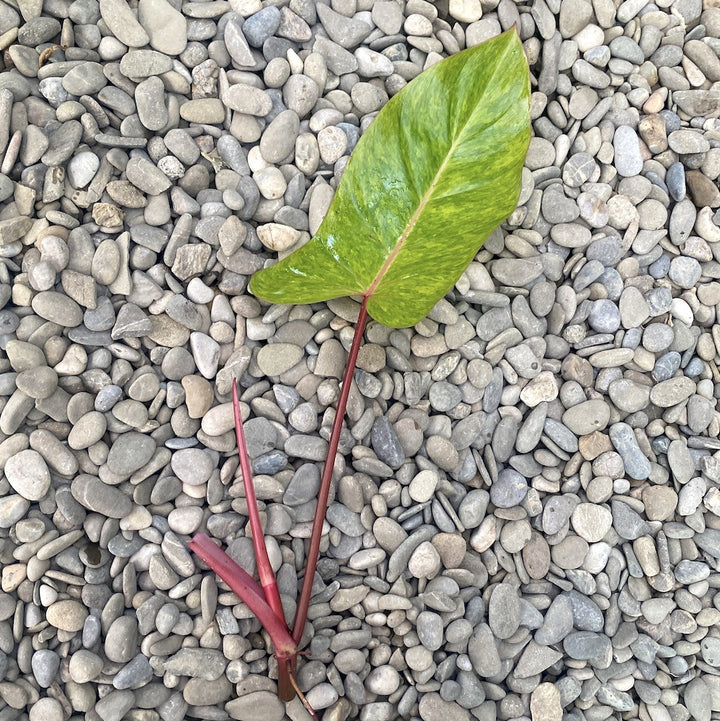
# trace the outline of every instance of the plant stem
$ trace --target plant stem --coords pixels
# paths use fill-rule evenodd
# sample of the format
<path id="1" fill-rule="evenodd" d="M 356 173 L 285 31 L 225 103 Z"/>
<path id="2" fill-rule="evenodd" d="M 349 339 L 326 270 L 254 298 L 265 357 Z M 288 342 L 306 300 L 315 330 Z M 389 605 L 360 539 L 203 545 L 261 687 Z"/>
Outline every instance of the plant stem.
<path id="1" fill-rule="evenodd" d="M 240 407 L 238 397 L 236 380 L 233 378 L 232 397 L 237 445 L 246 499 L 258 574 L 266 599 L 276 616 L 280 619 L 284 619 L 284 611 L 281 601 L 275 575 L 270 562 L 264 537 L 264 533 L 258 511 L 250 461 L 247 450 Z"/>
<path id="2" fill-rule="evenodd" d="M 236 563 L 204 533 L 197 533 L 190 542 L 190 548 L 239 596 L 261 623 L 271 637 L 280 666 L 282 660 L 297 656 L 297 645 L 291 636 L 283 618 L 278 618 L 265 599 L 262 589 L 248 573 Z"/>
<path id="3" fill-rule="evenodd" d="M 337 453 L 348 399 L 358 355 L 367 319 L 367 296 L 364 295 L 342 381 L 341 393 L 338 401 L 326 458 L 321 479 L 321 485 L 314 517 L 310 542 L 306 558 L 306 568 L 292 632 L 296 644 L 300 643 L 307 618 L 314 577 L 318 560 L 322 531 L 326 513 L 335 460 Z"/>
<path id="4" fill-rule="evenodd" d="M 190 547 L 242 600 L 259 620 L 269 635 L 273 644 L 278 665 L 278 695 L 284 702 L 294 699 L 296 685 L 294 678 L 297 661 L 298 648 L 290 633 L 284 618 L 276 614 L 267 601 L 263 590 L 247 572 L 237 564 L 221 549 L 214 544 L 206 534 L 197 533 L 190 542 Z"/>
<path id="5" fill-rule="evenodd" d="M 264 596 L 278 621 L 283 625 L 285 631 L 289 633 L 275 575 L 270 562 L 261 521 L 258 510 L 250 460 L 248 454 L 237 390 L 237 384 L 234 378 L 232 389 L 232 398 L 238 454 L 241 468 L 258 574 L 264 592 Z M 290 701 L 296 695 L 292 681 L 297 665 L 296 652 L 286 658 L 282 658 L 278 653 L 278 696 L 285 701 Z"/>

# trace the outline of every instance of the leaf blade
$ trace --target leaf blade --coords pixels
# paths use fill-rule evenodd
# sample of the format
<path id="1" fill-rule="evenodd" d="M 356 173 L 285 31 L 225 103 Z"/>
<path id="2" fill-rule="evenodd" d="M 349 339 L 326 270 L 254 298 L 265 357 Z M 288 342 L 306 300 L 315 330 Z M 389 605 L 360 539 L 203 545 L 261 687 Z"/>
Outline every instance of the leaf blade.
<path id="1" fill-rule="evenodd" d="M 519 38 L 513 31 L 451 57 L 424 72 L 388 103 L 361 139 L 346 168 L 335 198 L 315 238 L 276 265 L 255 274 L 250 286 L 254 294 L 277 303 L 308 303 L 345 295 L 367 295 L 370 316 L 387 325 L 397 327 L 416 324 L 452 286 L 492 230 L 514 209 L 520 189 L 520 175 L 529 139 L 529 85 L 527 65 Z M 450 247 L 445 240 L 451 234 L 454 240 Z M 480 154 L 485 165 L 477 167 Z"/>

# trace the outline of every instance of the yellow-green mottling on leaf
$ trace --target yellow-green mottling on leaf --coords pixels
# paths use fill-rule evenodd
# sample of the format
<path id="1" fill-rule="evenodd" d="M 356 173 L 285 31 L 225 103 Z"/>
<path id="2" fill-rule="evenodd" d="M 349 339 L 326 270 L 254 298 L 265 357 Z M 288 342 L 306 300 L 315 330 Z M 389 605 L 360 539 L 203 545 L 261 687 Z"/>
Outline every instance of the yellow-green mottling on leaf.
<path id="1" fill-rule="evenodd" d="M 278 304 L 305 304 L 348 295 L 366 295 L 369 315 L 389 327 L 405 327 L 419 322 L 454 284 L 492 230 L 514 210 L 520 192 L 521 172 L 530 137 L 528 65 L 515 29 L 448 58 L 426 70 L 389 101 L 363 135 L 347 165 L 330 208 L 315 237 L 288 257 L 252 277 L 250 288 L 255 295 Z"/>

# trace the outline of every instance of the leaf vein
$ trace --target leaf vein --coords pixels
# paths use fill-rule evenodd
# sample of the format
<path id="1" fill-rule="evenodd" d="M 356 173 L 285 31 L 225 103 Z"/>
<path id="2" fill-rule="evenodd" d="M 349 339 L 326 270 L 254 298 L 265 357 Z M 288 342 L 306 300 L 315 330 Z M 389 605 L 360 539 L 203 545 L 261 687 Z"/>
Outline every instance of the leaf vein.
<path id="1" fill-rule="evenodd" d="M 433 179 L 419 202 L 417 207 L 373 281 L 363 295 L 367 298 L 371 298 L 397 258 L 427 205 L 433 197 L 436 188 L 449 162 L 463 139 L 463 136 L 475 113 L 476 106 L 468 115 L 460 129 L 456 132 L 455 137 Z M 510 109 L 506 108 L 488 123 L 486 127 L 491 127 L 503 118 Z M 499 58 L 497 63 L 488 79 L 488 86 L 502 65 Z M 412 173 L 408 173 L 411 178 Z"/>

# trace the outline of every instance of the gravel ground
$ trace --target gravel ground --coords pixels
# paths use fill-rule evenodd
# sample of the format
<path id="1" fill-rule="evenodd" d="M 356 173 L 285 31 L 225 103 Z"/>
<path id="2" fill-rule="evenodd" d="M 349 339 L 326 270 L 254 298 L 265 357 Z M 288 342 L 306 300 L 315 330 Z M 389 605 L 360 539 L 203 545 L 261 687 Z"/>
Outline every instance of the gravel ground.
<path id="1" fill-rule="evenodd" d="M 307 719 L 297 700 L 285 707 L 274 697 L 274 660 L 256 619 L 186 548 L 190 534 L 204 529 L 251 571 L 253 560 L 232 432 L 230 380 L 239 377 L 271 558 L 292 617 L 312 511 L 357 304 L 347 298 L 311 307 L 269 307 L 245 292 L 249 274 L 303 242 L 317 228 L 356 140 L 386 101 L 427 66 L 517 24 L 531 65 L 533 134 L 518 207 L 429 317 L 411 329 L 368 328 L 350 401 L 298 683 L 324 719 L 464 721 L 468 719 L 708 721 L 720 711 L 720 473 L 719 356 L 720 264 L 720 9 L 713 0 L 439 0 L 265 0 L 99 0 L 0 0 L 0 440 L 0 721 L 142 721 Z"/>

